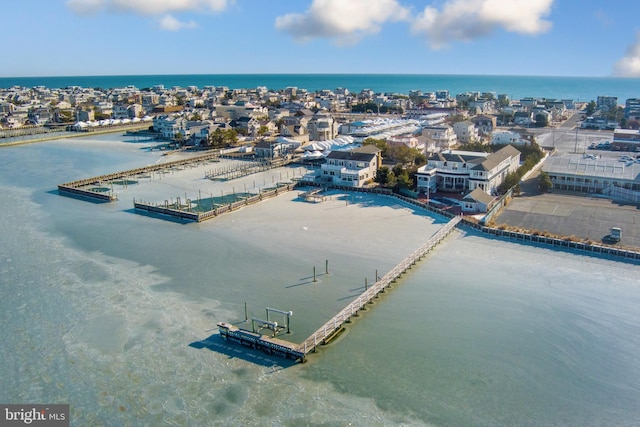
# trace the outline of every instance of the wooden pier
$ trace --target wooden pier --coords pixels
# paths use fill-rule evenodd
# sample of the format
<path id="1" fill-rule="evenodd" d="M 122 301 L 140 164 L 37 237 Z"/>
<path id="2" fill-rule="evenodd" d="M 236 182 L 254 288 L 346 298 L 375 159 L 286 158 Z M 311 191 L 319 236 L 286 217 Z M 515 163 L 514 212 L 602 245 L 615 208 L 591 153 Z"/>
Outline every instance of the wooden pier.
<path id="1" fill-rule="evenodd" d="M 300 194 L 298 196 L 308 202 L 318 203 L 319 202 L 323 202 L 329 197 L 322 193 L 327 190 L 320 188 L 316 188 Z"/>
<path id="2" fill-rule="evenodd" d="M 219 153 L 215 152 L 186 159 L 157 164 L 134 169 L 103 175 L 79 180 L 61 184 L 58 185 L 58 192 L 62 195 L 91 199 L 99 201 L 108 202 L 117 201 L 116 195 L 111 191 L 107 193 L 95 191 L 87 187 L 108 185 L 111 181 L 133 178 L 155 172 L 159 172 L 169 170 L 174 170 L 186 167 L 193 166 L 209 161 L 219 159 Z"/>
<path id="3" fill-rule="evenodd" d="M 256 203 L 265 199 L 279 195 L 294 189 L 297 184 L 283 183 L 278 183 L 275 188 L 268 189 L 250 197 L 247 197 L 233 203 L 223 205 L 213 209 L 205 211 L 194 211 L 176 206 L 179 202 L 173 205 L 164 204 L 153 204 L 134 200 L 134 209 L 145 213 L 158 215 L 171 219 L 176 219 L 182 221 L 202 222 L 216 217 L 221 214 L 235 210 L 241 207 Z M 185 200 L 188 206 L 191 202 L 190 200 Z"/>
<path id="4" fill-rule="evenodd" d="M 314 351 L 318 345 L 325 344 L 335 336 L 343 327 L 344 323 L 350 321 L 351 317 L 358 316 L 358 312 L 364 309 L 365 305 L 369 303 L 399 278 L 404 273 L 426 255 L 452 231 L 461 220 L 461 216 L 455 216 L 425 243 L 406 257 L 390 271 L 369 287 L 359 296 L 331 319 L 323 325 L 300 344 L 296 345 L 282 340 L 278 340 L 238 328 L 225 322 L 218 323 L 219 330 L 221 336 L 235 342 L 282 356 L 304 362 L 307 354 Z"/>

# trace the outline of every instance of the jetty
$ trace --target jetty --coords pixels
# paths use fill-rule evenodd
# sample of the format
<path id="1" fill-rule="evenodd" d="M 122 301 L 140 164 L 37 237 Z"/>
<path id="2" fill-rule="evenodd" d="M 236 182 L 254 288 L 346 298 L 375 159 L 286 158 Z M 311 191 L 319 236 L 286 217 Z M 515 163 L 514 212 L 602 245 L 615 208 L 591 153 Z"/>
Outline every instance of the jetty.
<path id="1" fill-rule="evenodd" d="M 350 321 L 352 317 L 358 316 L 360 311 L 366 309 L 366 305 L 370 303 L 394 283 L 399 277 L 413 266 L 448 236 L 461 220 L 462 216 L 455 216 L 421 246 L 406 257 L 391 270 L 383 276 L 379 278 L 359 296 L 332 318 L 319 328 L 300 344 L 296 344 L 243 329 L 226 322 L 221 322 L 217 324 L 221 336 L 228 340 L 273 354 L 299 361 L 304 362 L 308 353 L 315 352 L 318 345 L 326 344 L 339 334 L 344 324 Z"/>

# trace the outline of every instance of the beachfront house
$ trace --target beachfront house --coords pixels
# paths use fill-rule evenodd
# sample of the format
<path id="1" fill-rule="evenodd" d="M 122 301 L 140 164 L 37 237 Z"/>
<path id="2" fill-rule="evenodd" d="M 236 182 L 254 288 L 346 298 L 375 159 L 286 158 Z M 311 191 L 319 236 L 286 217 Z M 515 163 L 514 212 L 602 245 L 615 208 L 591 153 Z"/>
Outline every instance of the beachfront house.
<path id="1" fill-rule="evenodd" d="M 375 178 L 378 168 L 381 164 L 381 159 L 380 152 L 382 151 L 373 145 L 369 145 L 349 151 L 331 151 L 326 158 L 326 163 L 322 164 L 321 167 L 319 180 L 325 183 L 355 187 L 361 187 L 370 182 Z"/>
<path id="2" fill-rule="evenodd" d="M 418 168 L 416 175 L 418 192 L 432 193 L 435 189 L 439 191 L 465 193 L 479 188 L 487 194 L 494 194 L 498 187 L 510 172 L 515 172 L 519 166 L 520 160 L 520 152 L 512 146 L 508 145 L 494 153 L 486 153 L 448 150 L 444 152 L 436 153 L 425 166 Z"/>

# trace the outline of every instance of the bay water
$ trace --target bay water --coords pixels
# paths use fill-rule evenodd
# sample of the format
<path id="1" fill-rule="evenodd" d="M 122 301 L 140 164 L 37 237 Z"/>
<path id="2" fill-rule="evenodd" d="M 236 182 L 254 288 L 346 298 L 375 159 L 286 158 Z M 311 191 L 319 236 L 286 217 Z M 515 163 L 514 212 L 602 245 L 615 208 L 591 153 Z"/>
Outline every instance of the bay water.
<path id="1" fill-rule="evenodd" d="M 218 338 L 215 323 L 243 321 L 245 301 L 250 316 L 264 317 L 264 306 L 293 311 L 292 334 L 282 337 L 298 343 L 359 294 L 377 273 L 382 275 L 439 229 L 446 220 L 381 196 L 335 194 L 326 203 L 303 203 L 291 192 L 200 224 L 182 224 L 135 214 L 130 196 L 156 184 L 149 182 L 120 193 L 118 203 L 98 204 L 57 195 L 56 184 L 158 162 L 159 154 L 114 134 L 2 148 L 0 152 L 0 318 L 2 322 L 0 401 L 10 403 L 70 403 L 72 425 L 189 425 L 193 426 L 228 425 L 424 425 L 451 426 L 636 425 L 640 415 L 640 285 L 636 265 L 486 238 L 471 231 L 456 231 L 355 320 L 335 342 L 322 348 L 304 364 L 295 364 L 228 343 Z M 317 266 L 317 282 L 312 281 L 313 266 Z M 329 274 L 324 274 L 325 260 L 329 260 Z"/>

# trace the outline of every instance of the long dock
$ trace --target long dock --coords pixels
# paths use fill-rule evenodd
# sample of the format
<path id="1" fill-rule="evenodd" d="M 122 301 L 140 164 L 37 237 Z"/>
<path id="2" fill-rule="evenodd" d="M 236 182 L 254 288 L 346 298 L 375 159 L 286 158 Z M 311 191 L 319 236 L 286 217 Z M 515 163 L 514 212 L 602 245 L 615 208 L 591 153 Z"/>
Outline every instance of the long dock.
<path id="1" fill-rule="evenodd" d="M 192 211 L 171 205 L 153 204 L 134 200 L 134 209 L 137 211 L 168 218 L 194 222 L 202 222 L 216 217 L 224 213 L 233 211 L 241 207 L 256 203 L 265 199 L 277 196 L 284 193 L 293 190 L 296 184 L 284 183 L 278 183 L 275 188 L 269 189 L 252 196 L 244 198 L 241 200 L 205 211 Z"/>
<path id="2" fill-rule="evenodd" d="M 447 237 L 461 220 L 461 216 L 454 217 L 426 242 L 410 254 L 353 301 L 300 344 L 295 344 L 247 331 L 224 322 L 218 323 L 219 331 L 221 336 L 235 342 L 285 357 L 304 362 L 307 354 L 314 351 L 318 345 L 324 344 L 340 331 L 344 323 L 349 321 L 353 317 L 369 303 L 399 278 L 404 273 L 408 270 L 427 254 L 446 237 Z"/>
<path id="3" fill-rule="evenodd" d="M 95 185 L 100 186 L 105 183 L 120 179 L 125 179 L 145 174 L 195 165 L 213 160 L 218 160 L 220 156 L 218 152 L 213 153 L 209 153 L 191 158 L 162 163 L 119 172 L 83 179 L 58 185 L 58 190 L 59 194 L 73 197 L 78 197 L 108 202 L 117 200 L 116 196 L 110 192 L 106 193 L 101 192 L 97 192 L 88 187 Z"/>

